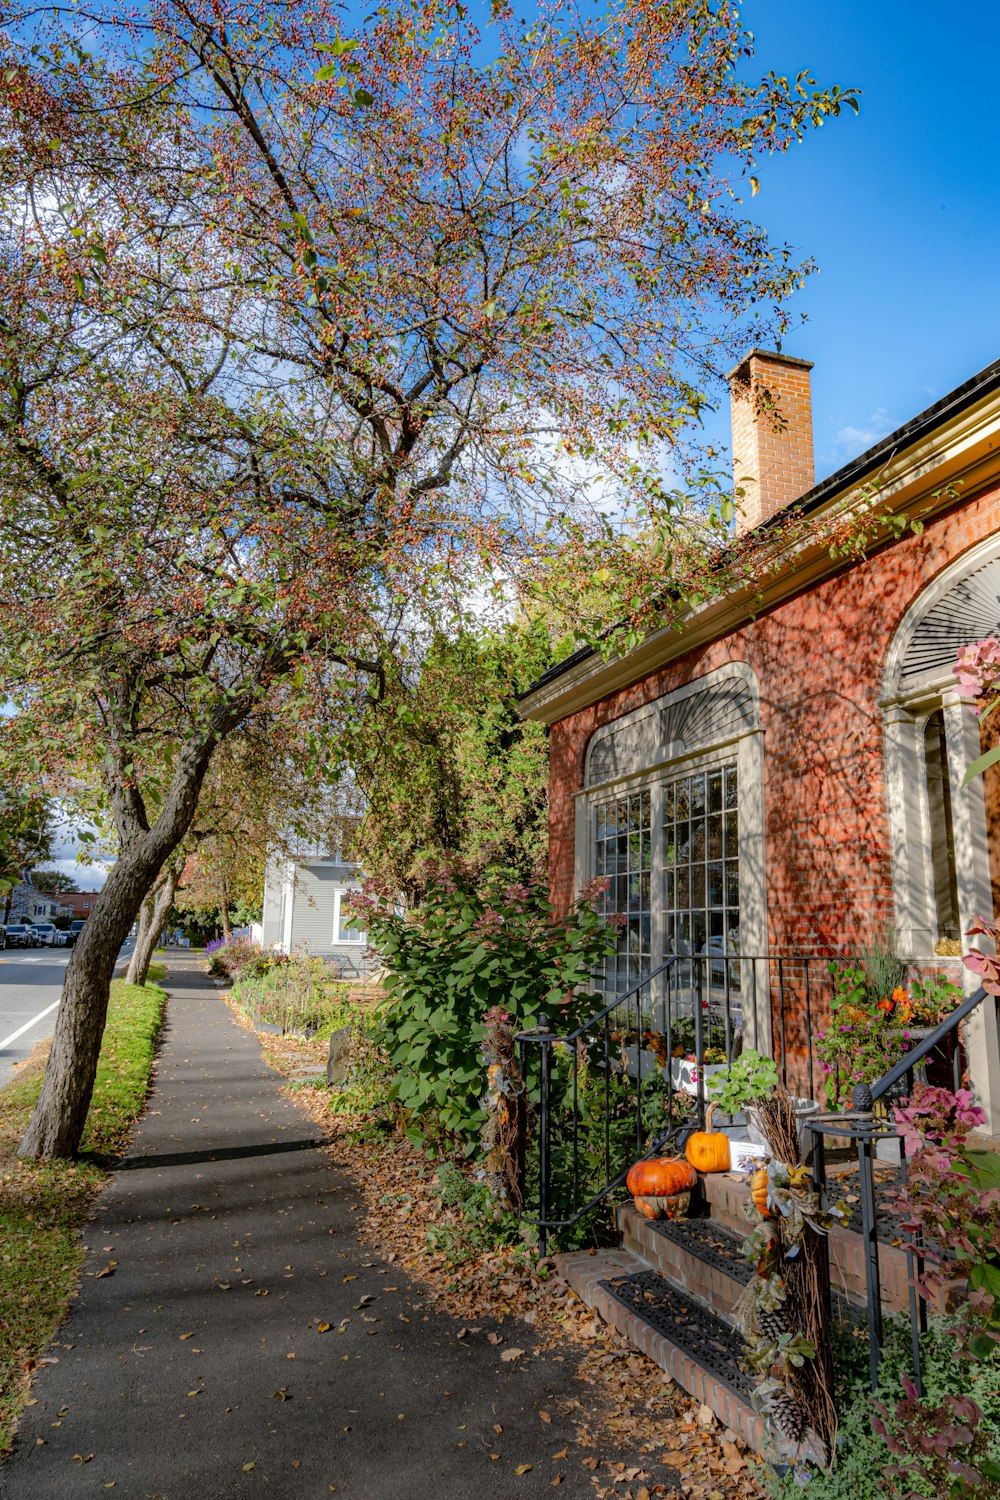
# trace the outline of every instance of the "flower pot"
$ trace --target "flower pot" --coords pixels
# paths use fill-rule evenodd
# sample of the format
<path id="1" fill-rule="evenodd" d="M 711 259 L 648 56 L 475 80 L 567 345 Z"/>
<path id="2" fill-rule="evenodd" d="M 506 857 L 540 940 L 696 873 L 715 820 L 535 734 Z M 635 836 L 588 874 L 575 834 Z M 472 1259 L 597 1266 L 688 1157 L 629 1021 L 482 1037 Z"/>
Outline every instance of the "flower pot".
<path id="1" fill-rule="evenodd" d="M 654 1074 L 661 1067 L 653 1051 L 644 1048 L 640 1049 L 634 1045 L 627 1045 L 623 1048 L 626 1060 L 626 1070 L 629 1077 L 635 1079 L 639 1078 L 639 1068 L 641 1062 L 641 1076 L 645 1079 Z"/>
<path id="2" fill-rule="evenodd" d="M 675 1058 L 671 1059 L 671 1078 L 674 1091 L 684 1093 L 692 1097 L 698 1097 L 700 1079 L 704 1081 L 705 1097 L 710 1099 L 710 1089 L 709 1080 L 716 1074 L 726 1071 L 726 1064 L 705 1065 L 699 1069 L 696 1059 Z"/>

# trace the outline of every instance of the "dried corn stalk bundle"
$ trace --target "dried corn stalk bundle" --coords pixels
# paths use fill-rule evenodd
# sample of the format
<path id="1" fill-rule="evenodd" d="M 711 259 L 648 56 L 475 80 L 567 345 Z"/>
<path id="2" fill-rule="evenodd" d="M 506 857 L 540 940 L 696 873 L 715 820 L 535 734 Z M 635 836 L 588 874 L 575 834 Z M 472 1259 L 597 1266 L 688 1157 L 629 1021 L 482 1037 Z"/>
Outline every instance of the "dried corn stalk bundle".
<path id="1" fill-rule="evenodd" d="M 516 1055 L 512 1017 L 503 1007 L 495 1006 L 484 1015 L 484 1039 L 480 1048 L 486 1064 L 487 1092 L 482 1104 L 487 1116 L 483 1137 L 486 1179 L 495 1202 L 518 1212 L 522 1209 L 522 1173 L 524 1090 Z"/>
<path id="2" fill-rule="evenodd" d="M 780 1457 L 797 1465 L 828 1465 L 835 1450 L 836 1416 L 832 1395 L 833 1375 L 828 1323 L 830 1299 L 827 1233 L 832 1224 L 847 1217 L 842 1205 L 824 1214 L 808 1170 L 802 1163 L 797 1121 L 792 1098 L 779 1086 L 767 1100 L 754 1107 L 755 1120 L 772 1154 L 767 1167 L 767 1208 L 764 1214 L 750 1204 L 747 1212 L 757 1223 L 744 1248 L 757 1273 L 743 1292 L 736 1310 L 737 1321 L 748 1342 L 750 1366 L 763 1377 L 754 1394 L 754 1404 L 765 1414 Z"/>

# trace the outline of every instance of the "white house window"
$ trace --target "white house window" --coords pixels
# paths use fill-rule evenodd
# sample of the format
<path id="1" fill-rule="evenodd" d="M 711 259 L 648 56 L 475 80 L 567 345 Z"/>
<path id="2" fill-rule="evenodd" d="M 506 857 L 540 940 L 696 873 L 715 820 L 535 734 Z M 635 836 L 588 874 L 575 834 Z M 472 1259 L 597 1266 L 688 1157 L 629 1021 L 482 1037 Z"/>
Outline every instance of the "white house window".
<path id="1" fill-rule="evenodd" d="M 739 924 L 738 787 L 736 763 L 673 779 L 664 787 L 664 953 L 694 955 L 736 951 Z"/>
<path id="2" fill-rule="evenodd" d="M 365 931 L 354 926 L 347 926 L 350 916 L 348 904 L 355 891 L 335 891 L 334 908 L 334 942 L 338 945 L 363 945 L 367 943 L 367 935 Z"/>
<path id="3" fill-rule="evenodd" d="M 957 560 L 917 596 L 899 625 L 887 658 L 882 701 L 886 741 L 887 808 L 890 825 L 896 926 L 902 956 L 924 960 L 965 933 L 976 915 L 991 915 L 993 900 L 984 779 L 978 778 L 963 786 L 966 769 L 981 751 L 979 724 L 957 696 L 954 669 L 957 648 L 1000 629 L 1000 543 L 992 536 Z"/>
<path id="4" fill-rule="evenodd" d="M 617 956 L 607 961 L 604 971 L 605 990 L 610 994 L 620 993 L 631 988 L 649 973 L 651 948 L 651 803 L 649 790 L 644 790 L 626 797 L 601 800 L 595 808 L 594 872 L 597 877 L 608 877 L 610 884 L 601 909 L 607 914 L 617 914 L 624 918 Z"/>
<path id="5" fill-rule="evenodd" d="M 610 883 L 603 910 L 625 919 L 617 956 L 605 967 L 604 988 L 609 996 L 626 992 L 672 957 L 710 957 L 705 973 L 712 980 L 728 975 L 730 987 L 738 984 L 742 966 L 721 964 L 722 953 L 764 954 L 767 950 L 766 897 L 764 881 L 763 746 L 756 679 L 748 665 L 733 662 L 599 728 L 588 746 L 584 786 L 578 800 L 576 878 L 580 888 L 592 877 L 606 876 Z M 655 1005 L 662 1000 L 664 980 L 654 978 L 648 999 Z M 670 983 L 688 983 L 688 968 L 672 968 Z"/>
<path id="6" fill-rule="evenodd" d="M 951 790 L 943 709 L 939 708 L 929 715 L 924 726 L 924 757 L 927 788 L 929 834 L 937 934 L 942 938 L 955 939 L 960 936 L 960 924 Z"/>

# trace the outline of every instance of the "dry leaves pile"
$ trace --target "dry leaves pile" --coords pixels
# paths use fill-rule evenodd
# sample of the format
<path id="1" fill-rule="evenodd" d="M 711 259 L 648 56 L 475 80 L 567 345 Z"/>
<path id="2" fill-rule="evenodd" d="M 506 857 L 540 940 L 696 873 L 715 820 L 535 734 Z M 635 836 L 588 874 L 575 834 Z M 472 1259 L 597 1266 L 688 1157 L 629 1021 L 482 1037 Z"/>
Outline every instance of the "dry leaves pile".
<path id="1" fill-rule="evenodd" d="M 561 1410 L 576 1422 L 578 1451 L 564 1450 L 568 1472 L 578 1463 L 589 1473 L 597 1500 L 649 1500 L 655 1496 L 682 1496 L 689 1500 L 758 1500 L 764 1493 L 755 1476 L 759 1462 L 732 1433 L 723 1431 L 709 1409 L 691 1398 L 652 1362 L 596 1317 L 553 1271 L 552 1261 L 534 1261 L 520 1246 L 483 1250 L 458 1264 L 447 1252 L 428 1248 L 427 1230 L 463 1226 L 458 1210 L 444 1208 L 436 1194 L 437 1166 L 404 1136 L 386 1130 L 374 1150 L 371 1132 L 360 1142 L 355 1133 L 372 1122 L 363 1116 L 330 1114 L 326 1089 L 293 1087 L 292 1097 L 322 1126 L 335 1161 L 353 1175 L 368 1215 L 360 1232 L 385 1260 L 396 1263 L 425 1285 L 432 1302 L 461 1322 L 456 1337 L 468 1337 L 469 1326 L 488 1318 L 502 1326 L 489 1341 L 505 1344 L 504 1322 L 515 1317 L 533 1328 L 539 1350 L 579 1361 L 580 1398 Z M 325 1063 L 324 1043 L 261 1034 L 260 1039 L 270 1063 L 292 1081 L 321 1073 Z M 500 1359 L 515 1360 L 525 1352 L 512 1343 Z M 551 1413 L 542 1411 L 538 1418 L 551 1421 Z"/>

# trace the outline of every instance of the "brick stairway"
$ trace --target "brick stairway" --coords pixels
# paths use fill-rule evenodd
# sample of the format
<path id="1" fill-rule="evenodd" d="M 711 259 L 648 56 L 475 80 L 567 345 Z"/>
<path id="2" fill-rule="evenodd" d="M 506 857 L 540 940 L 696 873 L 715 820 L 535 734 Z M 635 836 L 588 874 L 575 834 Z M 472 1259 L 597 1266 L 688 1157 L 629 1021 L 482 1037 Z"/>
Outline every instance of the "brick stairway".
<path id="1" fill-rule="evenodd" d="M 750 1195 L 747 1179 L 719 1173 L 701 1177 L 690 1220 L 649 1222 L 628 1204 L 617 1211 L 622 1240 L 621 1249 L 570 1253 L 555 1257 L 559 1272 L 588 1305 L 759 1452 L 764 1450 L 765 1426 L 749 1400 L 755 1381 L 741 1369 L 742 1340 L 733 1327 L 732 1312 L 752 1271 L 742 1252 L 742 1243 L 753 1226 L 742 1210 Z M 865 1274 L 862 1238 L 855 1230 L 835 1228 L 829 1238 L 833 1289 L 841 1311 L 849 1317 L 863 1317 Z M 880 1236 L 879 1257 L 884 1311 L 903 1311 L 910 1305 L 906 1252 Z"/>

